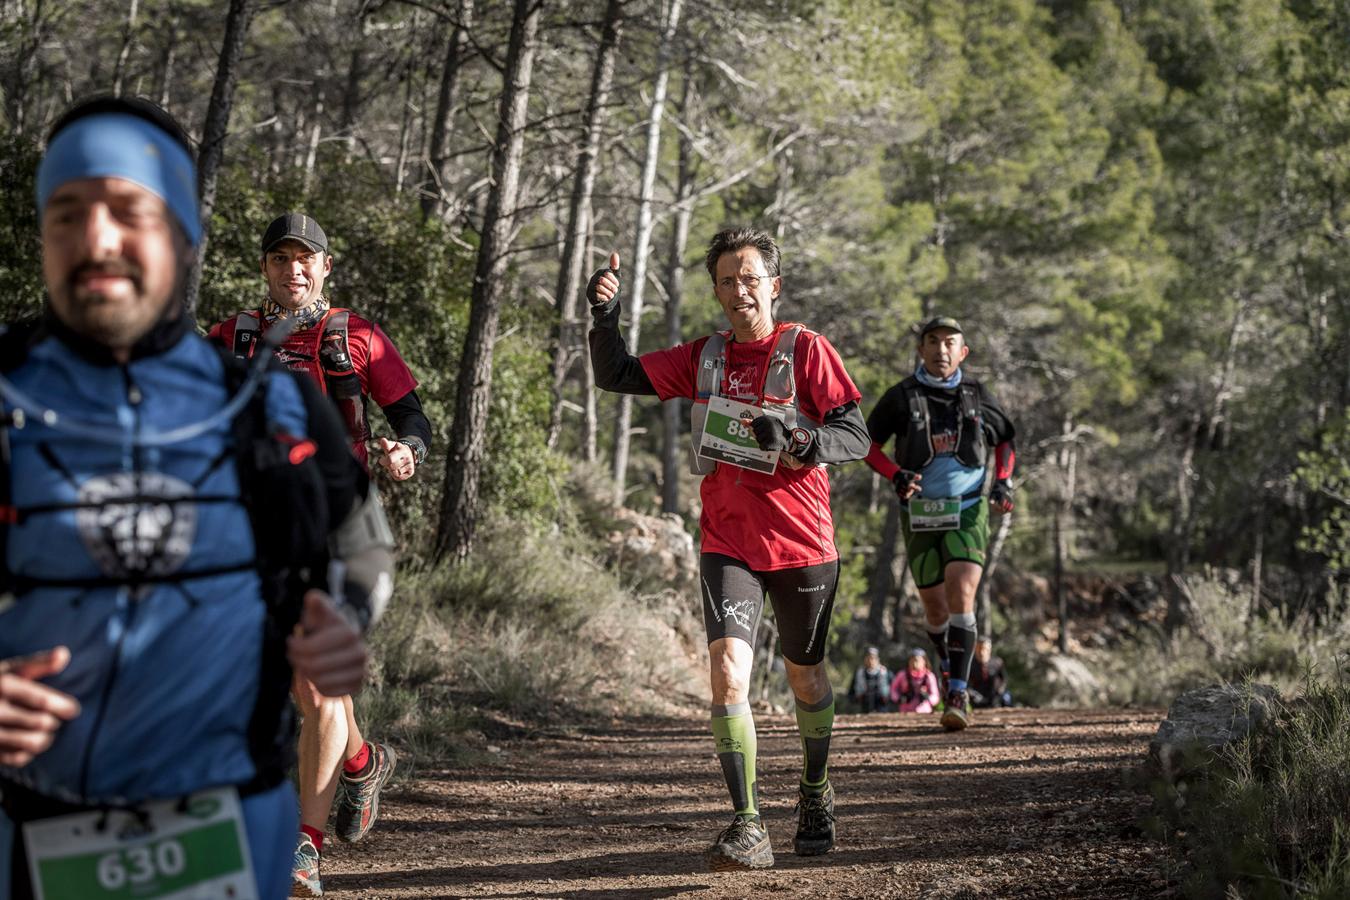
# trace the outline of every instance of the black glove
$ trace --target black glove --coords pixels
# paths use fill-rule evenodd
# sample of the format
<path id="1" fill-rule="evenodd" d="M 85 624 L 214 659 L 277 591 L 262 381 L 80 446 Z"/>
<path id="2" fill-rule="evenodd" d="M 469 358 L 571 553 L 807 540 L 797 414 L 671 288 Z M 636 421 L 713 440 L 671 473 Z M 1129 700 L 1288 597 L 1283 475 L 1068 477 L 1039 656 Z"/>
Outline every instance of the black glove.
<path id="1" fill-rule="evenodd" d="M 892 478 L 893 483 L 897 496 L 903 501 L 907 500 L 907 493 L 909 489 L 918 479 L 918 473 L 900 468 Z"/>
<path id="2" fill-rule="evenodd" d="M 596 293 L 596 289 L 601 278 L 608 274 L 612 274 L 616 280 L 620 278 L 618 270 L 606 267 L 598 270 L 592 275 L 587 285 L 585 295 L 594 315 L 600 315 L 610 312 L 618 302 L 617 294 L 607 302 L 601 300 Z"/>
<path id="3" fill-rule="evenodd" d="M 762 415 L 752 420 L 751 426 L 760 449 L 767 451 L 782 450 L 787 449 L 792 439 L 784 422 L 774 416 Z"/>
<path id="4" fill-rule="evenodd" d="M 1011 483 L 1003 478 L 995 482 L 989 496 L 990 506 L 1002 513 L 1011 512 L 1014 504 L 1014 492 Z"/>

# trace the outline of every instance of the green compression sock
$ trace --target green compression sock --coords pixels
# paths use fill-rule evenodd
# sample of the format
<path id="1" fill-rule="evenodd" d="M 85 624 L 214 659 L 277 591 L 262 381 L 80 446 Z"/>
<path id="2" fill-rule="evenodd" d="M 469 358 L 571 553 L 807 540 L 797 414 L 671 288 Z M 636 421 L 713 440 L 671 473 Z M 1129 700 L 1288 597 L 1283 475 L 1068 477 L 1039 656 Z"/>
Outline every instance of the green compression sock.
<path id="1" fill-rule="evenodd" d="M 712 709 L 711 728 L 715 741 L 717 754 L 737 814 L 758 816 L 756 784 L 756 760 L 757 744 L 755 727 L 748 702 L 726 706 L 713 705 Z"/>
<path id="2" fill-rule="evenodd" d="M 828 755 L 835 710 L 832 688 L 820 701 L 809 704 L 796 700 L 796 715 L 803 748 L 804 764 L 801 783 L 808 793 L 822 789 L 827 782 Z"/>

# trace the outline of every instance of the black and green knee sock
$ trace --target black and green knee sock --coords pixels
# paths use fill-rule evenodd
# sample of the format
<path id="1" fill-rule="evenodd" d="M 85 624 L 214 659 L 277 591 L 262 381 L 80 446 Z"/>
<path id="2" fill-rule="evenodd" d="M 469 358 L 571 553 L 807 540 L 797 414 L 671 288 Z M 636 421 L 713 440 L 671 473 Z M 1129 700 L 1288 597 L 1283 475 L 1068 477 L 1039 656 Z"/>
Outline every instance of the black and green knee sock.
<path id="1" fill-rule="evenodd" d="M 965 690 L 969 679 L 977 635 L 975 613 L 951 613 L 948 624 L 950 663 L 950 672 L 949 689 L 954 690 Z"/>
<path id="2" fill-rule="evenodd" d="M 756 759 L 757 745 L 755 727 L 748 702 L 724 706 L 712 705 L 711 728 L 715 741 L 717 754 L 735 810 L 738 815 L 758 816 L 756 785 Z"/>
<path id="3" fill-rule="evenodd" d="M 804 762 L 801 785 L 808 794 L 821 792 L 827 783 L 828 754 L 835 711 L 834 697 L 831 689 L 820 701 L 808 704 L 798 699 L 796 703 L 796 715 L 803 748 Z"/>
<path id="4" fill-rule="evenodd" d="M 948 626 L 945 622 L 942 626 L 935 628 L 931 625 L 926 625 L 927 632 L 935 648 L 940 669 L 947 670 L 949 666 Z"/>

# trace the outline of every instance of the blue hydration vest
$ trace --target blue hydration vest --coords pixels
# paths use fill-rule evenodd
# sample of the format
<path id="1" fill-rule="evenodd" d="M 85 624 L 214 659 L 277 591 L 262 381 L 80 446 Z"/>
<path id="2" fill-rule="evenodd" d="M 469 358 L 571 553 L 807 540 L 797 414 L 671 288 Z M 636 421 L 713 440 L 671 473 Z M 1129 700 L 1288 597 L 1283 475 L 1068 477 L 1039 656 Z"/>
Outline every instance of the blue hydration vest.
<path id="1" fill-rule="evenodd" d="M 223 407 L 242 378 L 230 376 L 230 359 L 196 334 L 186 334 L 166 349 L 122 365 L 96 364 L 50 335 L 28 347 L 21 363 L 0 359 L 9 383 L 42 406 L 122 439 L 96 440 L 74 436 L 29 415 L 17 421 L 9 403 L 0 412 L 0 563 L 0 659 L 66 645 L 71 649 L 71 665 L 46 683 L 79 699 L 82 713 L 60 729 L 52 747 L 23 768 L 0 767 L 0 790 L 80 804 L 116 804 L 176 796 L 212 786 L 239 785 L 261 790 L 281 782 L 287 761 L 279 749 L 290 735 L 289 674 L 282 646 L 297 612 L 282 613 L 255 550 L 255 524 L 244 501 L 239 418 L 221 420 L 195 437 L 159 446 L 132 440 L 194 423 Z M 303 395 L 290 372 L 268 371 L 252 415 L 271 429 L 304 440 L 308 418 Z M 322 510 L 319 525 L 326 534 L 327 512 Z"/>

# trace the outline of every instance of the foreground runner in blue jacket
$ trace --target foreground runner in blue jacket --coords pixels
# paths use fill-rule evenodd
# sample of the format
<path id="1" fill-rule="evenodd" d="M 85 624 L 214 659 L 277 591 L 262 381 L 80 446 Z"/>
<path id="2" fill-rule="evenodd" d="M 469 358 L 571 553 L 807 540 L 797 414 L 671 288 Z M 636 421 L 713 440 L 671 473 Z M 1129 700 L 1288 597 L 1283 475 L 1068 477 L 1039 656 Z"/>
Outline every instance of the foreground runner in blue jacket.
<path id="1" fill-rule="evenodd" d="M 95 900 L 104 897 L 210 896 L 272 900 L 288 893 L 297 801 L 285 777 L 295 733 L 287 691 L 294 670 L 331 695 L 350 693 L 361 685 L 367 656 L 359 631 L 388 597 L 391 540 L 337 415 L 310 384 L 266 362 L 247 368 L 194 333 L 184 307 L 184 286 L 200 239 L 195 170 L 186 138 L 173 120 L 151 103 L 104 98 L 79 105 L 56 123 L 38 173 L 38 203 L 48 301 L 42 321 L 0 334 L 0 757 L 0 897 Z"/>

